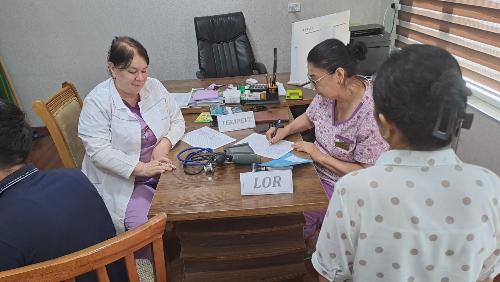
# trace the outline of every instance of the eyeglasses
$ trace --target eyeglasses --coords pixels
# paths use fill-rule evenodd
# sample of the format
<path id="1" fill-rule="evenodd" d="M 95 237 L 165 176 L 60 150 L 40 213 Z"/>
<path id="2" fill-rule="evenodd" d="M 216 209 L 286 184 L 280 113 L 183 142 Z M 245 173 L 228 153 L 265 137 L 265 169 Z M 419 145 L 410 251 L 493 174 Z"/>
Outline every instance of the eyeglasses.
<path id="1" fill-rule="evenodd" d="M 316 89 L 318 85 L 319 81 L 329 74 L 330 73 L 327 73 L 325 74 L 319 78 L 315 80 L 315 79 L 312 78 L 310 74 L 307 74 L 307 77 L 309 81 L 301 85 L 302 86 L 304 86 L 308 84 L 311 84 L 314 89 Z"/>

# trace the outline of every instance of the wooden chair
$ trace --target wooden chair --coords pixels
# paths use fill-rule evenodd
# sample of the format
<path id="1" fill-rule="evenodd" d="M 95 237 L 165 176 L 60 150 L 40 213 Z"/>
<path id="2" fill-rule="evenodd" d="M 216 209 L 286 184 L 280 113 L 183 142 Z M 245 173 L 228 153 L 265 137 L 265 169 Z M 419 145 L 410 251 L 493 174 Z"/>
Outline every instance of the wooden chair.
<path id="1" fill-rule="evenodd" d="M 129 281 L 134 282 L 139 281 L 134 255 L 133 253 L 147 245 L 152 243 L 156 281 L 161 282 L 166 282 L 166 267 L 163 246 L 163 234 L 165 230 L 166 222 L 166 213 L 160 213 L 141 226 L 129 231 L 122 233 L 115 237 L 80 251 L 47 261 L 15 269 L 0 272 L 0 282 L 22 281 L 26 282 L 35 281 L 75 281 L 74 277 L 81 275 L 88 272 L 95 271 L 100 282 L 109 280 L 105 266 L 124 257 Z"/>
<path id="2" fill-rule="evenodd" d="M 59 155 L 65 168 L 80 168 L 84 157 L 85 151 L 82 141 L 78 136 L 78 123 L 83 103 L 74 85 L 70 82 L 66 82 L 62 83 L 62 88 L 56 93 L 45 101 L 37 100 L 33 102 L 32 106 L 35 113 L 39 116 L 46 126 L 52 138 Z"/>

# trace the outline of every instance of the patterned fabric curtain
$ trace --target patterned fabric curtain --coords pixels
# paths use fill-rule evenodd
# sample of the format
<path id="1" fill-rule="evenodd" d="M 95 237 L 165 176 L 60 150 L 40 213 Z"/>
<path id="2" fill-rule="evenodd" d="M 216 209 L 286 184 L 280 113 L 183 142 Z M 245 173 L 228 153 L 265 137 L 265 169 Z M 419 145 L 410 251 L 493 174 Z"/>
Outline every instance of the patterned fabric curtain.
<path id="1" fill-rule="evenodd" d="M 461 66 L 464 76 L 469 79 L 492 90 L 494 94 L 500 95 L 500 1 L 496 0 L 400 0 L 401 8 L 398 15 L 396 46 L 401 47 L 407 44 L 423 43 L 438 46 L 447 50 L 455 56 Z"/>

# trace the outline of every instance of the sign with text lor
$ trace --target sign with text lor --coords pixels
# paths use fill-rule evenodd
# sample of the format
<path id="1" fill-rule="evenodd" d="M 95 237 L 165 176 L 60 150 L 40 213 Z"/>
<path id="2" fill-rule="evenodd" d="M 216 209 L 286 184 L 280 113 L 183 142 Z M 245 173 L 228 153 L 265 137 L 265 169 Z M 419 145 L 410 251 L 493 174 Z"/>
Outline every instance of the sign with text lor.
<path id="1" fill-rule="evenodd" d="M 257 195 L 272 194 L 289 193 L 293 193 L 293 187 L 292 172 L 291 168 L 286 170 L 279 170 L 265 171 L 242 173 L 240 175 L 241 195 Z"/>
<path id="2" fill-rule="evenodd" d="M 255 128 L 255 121 L 254 114 L 251 110 L 247 112 L 243 112 L 227 115 L 223 115 L 217 116 L 218 127 L 220 132 L 224 132 L 244 129 L 251 128 Z"/>

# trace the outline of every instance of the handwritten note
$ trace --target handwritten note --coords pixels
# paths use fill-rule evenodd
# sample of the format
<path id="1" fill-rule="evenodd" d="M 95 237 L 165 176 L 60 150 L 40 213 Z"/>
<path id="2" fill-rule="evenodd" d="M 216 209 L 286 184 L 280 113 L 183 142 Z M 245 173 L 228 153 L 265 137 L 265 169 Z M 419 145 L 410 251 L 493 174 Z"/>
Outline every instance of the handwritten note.
<path id="1" fill-rule="evenodd" d="M 265 135 L 254 133 L 247 137 L 237 142 L 236 144 L 248 143 L 251 148 L 253 149 L 256 154 L 266 157 L 274 159 L 278 159 L 292 150 L 292 145 L 293 143 L 289 141 L 283 140 L 275 144 L 270 144 Z"/>

